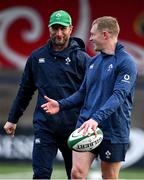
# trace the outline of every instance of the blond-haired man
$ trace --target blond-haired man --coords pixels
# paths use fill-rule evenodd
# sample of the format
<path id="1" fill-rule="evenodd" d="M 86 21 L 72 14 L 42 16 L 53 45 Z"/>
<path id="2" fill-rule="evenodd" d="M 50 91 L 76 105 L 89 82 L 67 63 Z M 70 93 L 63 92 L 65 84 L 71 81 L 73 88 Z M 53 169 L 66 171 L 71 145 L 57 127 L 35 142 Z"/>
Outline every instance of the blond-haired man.
<path id="1" fill-rule="evenodd" d="M 56 113 L 61 110 L 72 108 L 81 102 L 83 103 L 77 123 L 77 128 L 84 129 L 85 134 L 90 126 L 95 131 L 97 127 L 101 128 L 104 134 L 104 139 L 98 147 L 90 152 L 84 152 L 82 153 L 73 151 L 73 165 L 71 177 L 73 179 L 86 179 L 93 160 L 99 157 L 101 161 L 101 170 L 103 179 L 118 179 L 121 166 L 121 162 L 125 160 L 125 155 L 128 148 L 132 106 L 137 72 L 137 68 L 131 55 L 126 52 L 123 45 L 118 42 L 118 37 L 120 29 L 117 19 L 109 16 L 104 16 L 93 21 L 91 31 L 90 40 L 94 45 L 94 50 L 100 52 L 95 56 L 94 56 L 86 73 L 85 78 L 79 90 L 68 98 L 57 101 L 44 97 L 49 101 L 41 106 L 47 113 L 52 114 Z"/>

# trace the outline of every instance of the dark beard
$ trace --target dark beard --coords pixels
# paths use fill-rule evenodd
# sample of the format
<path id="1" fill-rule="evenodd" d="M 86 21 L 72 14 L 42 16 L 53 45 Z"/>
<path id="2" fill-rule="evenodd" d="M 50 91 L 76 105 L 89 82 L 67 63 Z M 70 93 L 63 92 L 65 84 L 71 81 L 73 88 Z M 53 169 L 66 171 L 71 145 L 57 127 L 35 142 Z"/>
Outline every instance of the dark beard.
<path id="1" fill-rule="evenodd" d="M 55 46 L 57 46 L 62 47 L 66 45 L 68 41 L 68 38 L 66 38 L 62 41 L 64 42 L 55 41 L 57 40 L 54 38 L 50 39 L 52 40 L 52 44 Z"/>

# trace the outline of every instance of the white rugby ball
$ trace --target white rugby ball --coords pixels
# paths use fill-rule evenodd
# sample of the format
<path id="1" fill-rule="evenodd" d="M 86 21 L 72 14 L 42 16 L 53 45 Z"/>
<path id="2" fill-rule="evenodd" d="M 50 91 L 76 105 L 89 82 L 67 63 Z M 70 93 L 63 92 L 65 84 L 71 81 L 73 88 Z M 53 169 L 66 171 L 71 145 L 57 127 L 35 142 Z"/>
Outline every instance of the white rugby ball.
<path id="1" fill-rule="evenodd" d="M 90 151 L 94 149 L 102 142 L 103 138 L 103 133 L 101 129 L 97 127 L 96 130 L 96 134 L 98 135 L 95 135 L 94 131 L 90 128 L 89 128 L 87 133 L 84 136 L 83 133 L 83 128 L 79 133 L 78 130 L 80 129 L 77 129 L 71 133 L 71 134 L 68 139 L 67 144 L 68 142 L 68 147 L 73 150 L 76 151 L 81 152 L 85 152 Z"/>

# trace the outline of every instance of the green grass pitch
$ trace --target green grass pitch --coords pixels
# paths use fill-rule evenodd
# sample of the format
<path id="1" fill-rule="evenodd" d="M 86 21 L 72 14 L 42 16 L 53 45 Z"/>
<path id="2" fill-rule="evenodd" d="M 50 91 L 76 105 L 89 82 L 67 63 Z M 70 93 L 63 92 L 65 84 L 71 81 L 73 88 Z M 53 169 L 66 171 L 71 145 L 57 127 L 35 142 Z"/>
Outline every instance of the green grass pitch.
<path id="1" fill-rule="evenodd" d="M 32 179 L 32 170 L 31 163 L 24 163 L 26 164 L 18 163 L 0 163 L 0 179 Z M 144 179 L 144 171 L 141 167 L 141 169 L 134 169 L 130 168 L 132 169 L 122 169 L 120 175 L 120 179 L 124 179 L 122 180 L 129 179 Z M 67 179 L 65 171 L 63 165 L 55 165 L 54 168 L 53 172 L 52 179 Z M 91 170 L 90 172 L 92 176 L 93 173 L 93 180 L 95 177 L 95 172 L 98 172 L 94 170 Z"/>

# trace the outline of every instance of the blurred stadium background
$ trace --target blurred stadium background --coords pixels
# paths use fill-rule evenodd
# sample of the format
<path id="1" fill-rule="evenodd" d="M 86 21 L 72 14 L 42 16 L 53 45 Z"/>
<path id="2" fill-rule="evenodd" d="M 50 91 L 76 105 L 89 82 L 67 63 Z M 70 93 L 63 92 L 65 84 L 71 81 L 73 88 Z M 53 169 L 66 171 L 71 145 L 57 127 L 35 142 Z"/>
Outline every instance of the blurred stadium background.
<path id="1" fill-rule="evenodd" d="M 27 58 L 33 49 L 37 48 L 46 42 L 49 36 L 47 27 L 50 14 L 54 11 L 60 9 L 68 11 L 72 16 L 74 28 L 73 35 L 74 36 L 82 37 L 86 44 L 87 51 L 92 57 L 95 53 L 92 46 L 89 41 L 89 31 L 93 20 L 97 17 L 107 15 L 113 16 L 117 18 L 120 24 L 121 32 L 119 37 L 121 42 L 125 45 L 127 49 L 135 58 L 139 71 L 132 118 L 132 125 L 129 150 L 127 154 L 126 160 L 123 164 L 121 175 L 120 177 L 124 179 L 144 179 L 144 140 L 144 125 L 143 121 L 144 101 L 144 1 L 142 0 L 109 1 L 103 0 L 100 1 L 96 0 L 60 0 L 54 1 L 36 0 L 0 0 L 0 179 L 21 178 L 31 178 L 32 174 L 31 161 L 31 156 L 33 136 L 32 127 L 32 114 L 34 109 L 36 98 L 36 93 L 28 108 L 19 122 L 15 138 L 13 138 L 6 136 L 3 130 L 3 126 L 7 119 L 8 113 L 13 99 L 16 94 L 18 88 L 18 84 Z M 60 152 L 58 152 L 54 169 L 53 178 L 66 178 L 62 158 Z M 95 162 L 90 173 L 89 178 L 95 178 L 100 177 L 99 168 L 99 162 Z"/>

